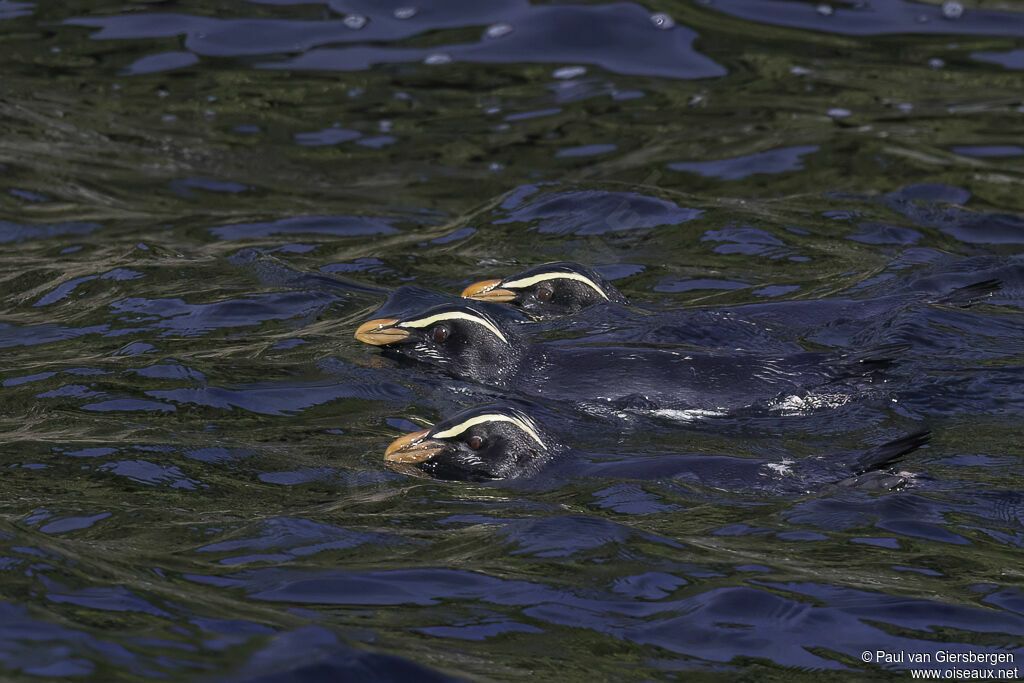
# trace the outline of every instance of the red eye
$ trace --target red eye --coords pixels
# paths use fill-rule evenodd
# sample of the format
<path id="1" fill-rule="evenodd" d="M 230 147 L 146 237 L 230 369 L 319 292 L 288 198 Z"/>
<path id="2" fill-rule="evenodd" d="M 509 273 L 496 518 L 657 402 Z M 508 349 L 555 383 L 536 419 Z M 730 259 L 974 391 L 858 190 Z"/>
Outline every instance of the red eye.
<path id="1" fill-rule="evenodd" d="M 466 443 L 469 448 L 473 450 L 477 450 L 481 449 L 484 445 L 484 439 L 479 436 L 473 436 L 468 439 Z"/>
<path id="2" fill-rule="evenodd" d="M 433 328 L 431 332 L 431 337 L 435 343 L 442 343 L 446 341 L 449 335 L 449 329 L 445 325 L 440 325 Z"/>
<path id="3" fill-rule="evenodd" d="M 538 287 L 534 296 L 541 302 L 549 302 L 552 298 L 554 293 L 552 287 L 546 284 Z"/>

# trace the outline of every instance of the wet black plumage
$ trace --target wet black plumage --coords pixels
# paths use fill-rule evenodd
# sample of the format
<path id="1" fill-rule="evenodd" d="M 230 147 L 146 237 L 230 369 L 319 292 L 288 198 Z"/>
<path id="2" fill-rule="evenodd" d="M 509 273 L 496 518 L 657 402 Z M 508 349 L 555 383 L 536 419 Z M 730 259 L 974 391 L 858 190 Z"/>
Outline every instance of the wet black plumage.
<path id="1" fill-rule="evenodd" d="M 517 308 L 537 318 L 545 318 L 569 315 L 597 305 L 606 304 L 630 304 L 629 299 L 597 271 L 581 264 L 569 262 L 557 262 L 534 266 L 501 279 L 487 280 L 471 284 L 463 290 L 462 296 L 471 299 L 501 303 Z M 928 295 L 913 291 L 870 299 L 817 299 L 813 303 L 820 306 L 825 300 L 833 305 L 826 307 L 827 314 L 842 317 L 866 318 L 911 302 L 959 307 L 968 307 L 998 291 L 1002 285 L 1001 279 L 991 278 L 986 280 L 969 283 L 938 294 Z M 742 306 L 734 307 L 737 312 L 746 309 L 774 309 L 778 312 L 791 308 L 801 309 L 806 302 L 792 301 L 746 307 Z M 923 278 L 919 286 L 928 284 L 928 278 Z"/>
<path id="2" fill-rule="evenodd" d="M 806 352 L 784 355 L 701 352 L 641 346 L 592 346 L 551 342 L 532 342 L 521 333 L 522 327 L 501 321 L 470 305 L 442 305 L 405 318 L 372 320 L 360 327 L 355 336 L 363 341 L 382 346 L 400 357 L 438 367 L 450 376 L 538 398 L 606 404 L 613 408 L 726 412 L 767 403 L 774 398 L 794 395 L 847 378 L 866 376 L 885 366 L 906 347 L 902 345 L 890 345 L 854 353 L 824 353 Z"/>
<path id="3" fill-rule="evenodd" d="M 528 478 L 544 472 L 558 461 L 570 460 L 578 454 L 518 408 L 500 404 L 472 408 L 447 418 L 426 429 L 398 437 L 386 450 L 385 459 L 392 468 L 403 473 L 453 481 L 484 481 Z M 887 469 L 896 461 L 927 443 L 930 435 L 926 430 L 900 437 L 860 453 L 827 456 L 823 459 L 833 464 L 823 472 L 813 459 L 805 463 L 775 464 L 761 460 L 723 457 L 662 457 L 657 460 L 665 466 L 657 471 L 657 476 L 696 480 L 707 484 L 739 478 L 754 486 L 775 483 L 780 486 L 799 487 L 827 483 L 851 488 L 885 490 L 898 488 L 906 483 L 906 476 Z M 638 474 L 627 462 L 595 465 L 595 474 L 607 469 L 611 476 L 624 467 L 626 476 Z"/>
<path id="4" fill-rule="evenodd" d="M 538 318 L 554 317 L 573 314 L 595 305 L 606 303 L 628 304 L 628 299 L 597 271 L 577 263 L 557 262 L 535 266 L 500 280 L 493 280 L 476 283 L 463 290 L 462 297 L 507 304 Z"/>
<path id="5" fill-rule="evenodd" d="M 545 432 L 525 413 L 509 406 L 483 406 L 463 411 L 428 428 L 396 439 L 386 451 L 385 458 L 393 469 L 407 473 L 447 480 L 476 481 L 519 478 L 534 475 L 565 448 L 560 443 Z"/>

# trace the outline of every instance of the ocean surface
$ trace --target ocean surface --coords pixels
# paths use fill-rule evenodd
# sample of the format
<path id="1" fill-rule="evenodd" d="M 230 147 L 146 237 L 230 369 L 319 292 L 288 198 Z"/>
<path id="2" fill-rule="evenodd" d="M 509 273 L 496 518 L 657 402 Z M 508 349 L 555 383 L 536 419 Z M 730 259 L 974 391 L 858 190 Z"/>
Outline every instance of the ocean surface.
<path id="1" fill-rule="evenodd" d="M 1024 669 L 1024 13 L 1017 2 L 715 0 L 623 2 L 421 0 L 32 2 L 0 0 L 0 679 L 9 680 L 387 681 L 840 680 L 909 679 L 908 669 Z M 399 435 L 503 395 L 389 361 L 351 334 L 373 315 L 457 296 L 465 285 L 559 259 L 591 264 L 633 301 L 633 309 L 594 308 L 570 319 L 523 328 L 540 340 L 741 349 L 745 352 L 851 351 L 906 345 L 880 377 L 831 392 L 780 398 L 771 412 L 731 417 L 630 413 L 597 416 L 569 402 L 539 401 L 533 417 L 571 449 L 572 459 L 528 482 L 443 483 L 388 470 L 382 452 Z M 932 441 L 895 464 L 900 489 L 838 486 L 851 459 L 875 446 L 927 428 Z M 949 300 L 951 290 L 995 278 L 1002 288 L 972 301 Z M 946 663 L 970 655 L 1004 661 Z"/>

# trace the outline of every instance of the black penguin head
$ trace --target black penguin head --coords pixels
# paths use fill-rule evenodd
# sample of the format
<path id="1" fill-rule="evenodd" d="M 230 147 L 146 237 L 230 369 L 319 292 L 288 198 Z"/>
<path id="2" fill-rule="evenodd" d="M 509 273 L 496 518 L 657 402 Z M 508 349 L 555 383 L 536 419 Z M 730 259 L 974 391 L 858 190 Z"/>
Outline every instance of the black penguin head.
<path id="1" fill-rule="evenodd" d="M 438 479 L 466 481 L 478 481 L 516 478 L 534 474 L 551 458 L 554 447 L 529 417 L 514 408 L 499 406 L 485 406 L 464 411 L 427 429 L 411 433 L 396 439 L 386 450 L 385 459 L 392 468 L 409 474 L 429 476 Z"/>
<path id="2" fill-rule="evenodd" d="M 501 280 L 488 280 L 475 283 L 466 288 L 461 295 L 466 298 L 509 304 L 534 316 L 547 317 L 572 314 L 593 305 L 605 302 L 627 303 L 627 298 L 597 272 L 579 264 L 562 262 L 536 266 Z"/>
<path id="3" fill-rule="evenodd" d="M 490 383 L 500 383 L 516 371 L 525 349 L 523 342 L 508 325 L 467 304 L 446 304 L 430 308 L 421 313 L 400 318 L 384 318 L 371 320 L 361 325 L 355 332 L 356 339 L 371 344 L 384 347 L 403 357 L 443 368 L 448 374 L 460 378 Z"/>

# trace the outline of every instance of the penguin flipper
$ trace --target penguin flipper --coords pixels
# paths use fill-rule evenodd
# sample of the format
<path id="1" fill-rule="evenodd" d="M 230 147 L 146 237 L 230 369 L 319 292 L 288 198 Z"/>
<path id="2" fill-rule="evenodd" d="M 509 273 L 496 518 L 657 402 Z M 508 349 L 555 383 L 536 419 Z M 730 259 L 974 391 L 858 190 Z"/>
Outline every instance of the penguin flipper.
<path id="1" fill-rule="evenodd" d="M 965 308 L 977 303 L 981 300 L 990 296 L 1002 288 L 1002 281 L 998 279 L 989 279 L 962 286 L 934 299 L 929 303 Z"/>
<path id="2" fill-rule="evenodd" d="M 843 353 L 827 365 L 834 380 L 868 375 L 875 371 L 884 369 L 896 362 L 899 355 L 913 347 L 909 343 L 893 343 L 874 347 L 864 352 L 850 353 Z"/>
<path id="3" fill-rule="evenodd" d="M 903 456 L 921 447 L 929 442 L 932 433 L 928 430 L 923 430 L 902 437 L 875 447 L 859 455 L 851 465 L 851 469 L 855 475 L 860 475 L 870 471 L 876 471 L 888 466 Z"/>

